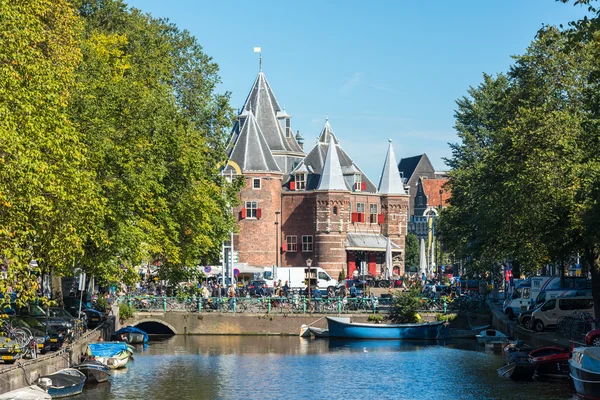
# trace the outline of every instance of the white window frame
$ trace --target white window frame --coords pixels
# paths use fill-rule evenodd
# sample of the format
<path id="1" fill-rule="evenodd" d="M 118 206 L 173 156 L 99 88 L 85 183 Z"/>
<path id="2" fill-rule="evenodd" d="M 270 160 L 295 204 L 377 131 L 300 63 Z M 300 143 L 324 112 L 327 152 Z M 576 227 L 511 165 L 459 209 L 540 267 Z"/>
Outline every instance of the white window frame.
<path id="1" fill-rule="evenodd" d="M 354 174 L 354 191 L 362 191 L 362 175 L 360 174 Z"/>
<path id="2" fill-rule="evenodd" d="M 290 118 L 286 118 L 285 121 L 286 136 L 287 138 L 291 137 L 291 122 Z"/>
<path id="3" fill-rule="evenodd" d="M 287 236 L 286 237 L 287 251 L 290 252 L 297 252 L 297 236 L 295 235 L 289 235 Z"/>
<path id="4" fill-rule="evenodd" d="M 370 223 L 377 223 L 378 206 L 379 205 L 375 203 L 371 203 L 370 205 L 369 203 L 370 215 Z M 372 216 L 375 215 L 375 217 Z M 375 212 L 372 211 L 374 210 Z"/>
<path id="5" fill-rule="evenodd" d="M 311 235 L 303 235 L 302 238 L 302 252 L 313 252 L 313 236 Z"/>
<path id="6" fill-rule="evenodd" d="M 246 215 L 246 219 L 257 219 L 258 202 L 256 201 L 246 201 L 245 203 Z"/>
<path id="7" fill-rule="evenodd" d="M 305 190 L 306 188 L 306 174 L 304 173 L 299 173 L 295 174 L 295 189 L 298 190 Z"/>
<path id="8" fill-rule="evenodd" d="M 259 178 L 252 178 L 252 189 L 256 190 L 260 190 L 262 185 L 261 183 L 261 179 Z M 255 183 L 258 182 L 258 187 L 255 186 Z"/>
<path id="9" fill-rule="evenodd" d="M 357 213 L 365 213 L 365 203 L 359 202 L 357 202 Z"/>

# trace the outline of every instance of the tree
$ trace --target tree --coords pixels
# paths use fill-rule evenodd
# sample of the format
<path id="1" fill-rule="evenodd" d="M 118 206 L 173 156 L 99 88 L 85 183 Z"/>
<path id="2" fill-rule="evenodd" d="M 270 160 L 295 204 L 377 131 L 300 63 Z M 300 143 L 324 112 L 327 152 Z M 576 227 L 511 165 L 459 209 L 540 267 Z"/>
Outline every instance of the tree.
<path id="1" fill-rule="evenodd" d="M 413 267 L 418 268 L 419 264 L 420 251 L 418 239 L 415 233 L 407 233 L 405 241 L 405 267 Z"/>
<path id="2" fill-rule="evenodd" d="M 83 135 L 107 211 L 97 227 L 103 234 L 103 241 L 86 241 L 86 253 L 77 261 L 90 272 L 118 279 L 121 265 L 128 267 L 139 265 L 143 260 L 160 262 L 162 269 L 174 268 L 173 273 L 164 272 L 166 276 L 181 276 L 175 272 L 181 268 L 217 261 L 222 241 L 227 239 L 234 223 L 229 207 L 235 204 L 239 182 L 229 183 L 218 173 L 226 161 L 225 138 L 231 124 L 232 111 L 228 104 L 229 94 L 217 94 L 214 89 L 219 82 L 218 67 L 202 50 L 195 38 L 164 20 L 154 18 L 135 9 L 129 10 L 121 0 L 83 0 L 78 2 L 78 8 L 85 22 L 81 48 L 85 59 L 76 72 L 77 86 L 69 113 Z"/>
<path id="3" fill-rule="evenodd" d="M 67 110 L 74 82 L 74 70 L 82 60 L 78 45 L 81 22 L 68 0 L 54 0 L 14 1 L 0 0 L 0 44 L 0 191 L 0 252 L 8 277 L 0 281 L 0 291 L 4 294 L 11 290 L 17 293 L 17 303 L 23 303 L 36 297 L 37 279 L 41 271 L 65 271 L 72 268 L 72 260 L 83 252 L 83 242 L 96 240 L 95 222 L 102 211 L 102 203 L 98 197 L 93 172 L 89 167 L 86 150 L 81 144 L 81 137 L 69 119 Z"/>

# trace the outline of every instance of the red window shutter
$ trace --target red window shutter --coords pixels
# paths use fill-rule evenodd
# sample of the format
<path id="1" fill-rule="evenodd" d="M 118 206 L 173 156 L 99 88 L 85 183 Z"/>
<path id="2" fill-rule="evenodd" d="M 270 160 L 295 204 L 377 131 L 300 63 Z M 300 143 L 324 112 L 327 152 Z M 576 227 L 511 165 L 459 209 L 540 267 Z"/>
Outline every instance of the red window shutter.
<path id="1" fill-rule="evenodd" d="M 282 252 L 287 252 L 287 244 L 288 243 L 284 242 L 282 244 Z"/>
<path id="2" fill-rule="evenodd" d="M 257 219 L 261 219 L 262 215 L 262 209 L 258 208 L 256 211 L 256 215 Z"/>
<path id="3" fill-rule="evenodd" d="M 247 214 L 246 208 L 242 208 L 241 213 L 241 219 L 245 219 Z"/>
<path id="4" fill-rule="evenodd" d="M 358 214 L 359 213 L 353 212 L 351 215 L 351 222 L 358 222 L 359 219 Z"/>
<path id="5" fill-rule="evenodd" d="M 289 184 L 289 188 L 291 191 L 295 191 L 295 181 L 290 181 Z"/>
<path id="6" fill-rule="evenodd" d="M 361 182 L 361 191 L 366 191 L 366 182 L 362 181 L 364 182 Z"/>
<path id="7" fill-rule="evenodd" d="M 378 214 L 378 224 L 384 224 L 384 214 Z"/>
<path id="8" fill-rule="evenodd" d="M 363 213 L 359 213 L 359 220 L 358 222 L 364 223 L 365 221 L 365 214 Z"/>

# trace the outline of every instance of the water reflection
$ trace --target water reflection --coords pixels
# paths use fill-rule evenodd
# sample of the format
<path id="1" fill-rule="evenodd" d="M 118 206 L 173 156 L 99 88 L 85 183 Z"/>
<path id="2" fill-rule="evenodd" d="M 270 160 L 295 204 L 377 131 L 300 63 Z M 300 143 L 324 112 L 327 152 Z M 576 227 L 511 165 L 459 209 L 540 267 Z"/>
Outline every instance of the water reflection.
<path id="1" fill-rule="evenodd" d="M 127 369 L 115 371 L 109 384 L 89 386 L 78 399 L 178 399 L 278 399 L 285 397 L 296 399 L 320 398 L 335 399 L 360 398 L 399 399 L 528 399 L 532 398 L 559 399 L 574 399 L 571 382 L 531 382 L 517 383 L 497 377 L 496 369 L 504 362 L 500 356 L 485 350 L 473 340 L 462 339 L 433 342 L 397 341 L 351 341 L 326 339 L 310 340 L 292 337 L 238 336 L 176 336 L 152 341 L 149 346 L 136 348 L 135 359 Z"/>

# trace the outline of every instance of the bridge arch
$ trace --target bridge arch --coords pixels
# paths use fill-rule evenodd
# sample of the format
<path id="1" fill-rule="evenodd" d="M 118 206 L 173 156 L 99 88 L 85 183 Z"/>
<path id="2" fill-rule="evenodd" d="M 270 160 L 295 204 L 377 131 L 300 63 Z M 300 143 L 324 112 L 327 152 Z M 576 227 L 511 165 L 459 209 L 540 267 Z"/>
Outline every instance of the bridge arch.
<path id="1" fill-rule="evenodd" d="M 132 325 L 150 334 L 178 334 L 177 330 L 172 325 L 168 323 L 163 320 L 157 319 L 144 319 L 136 322 Z"/>

